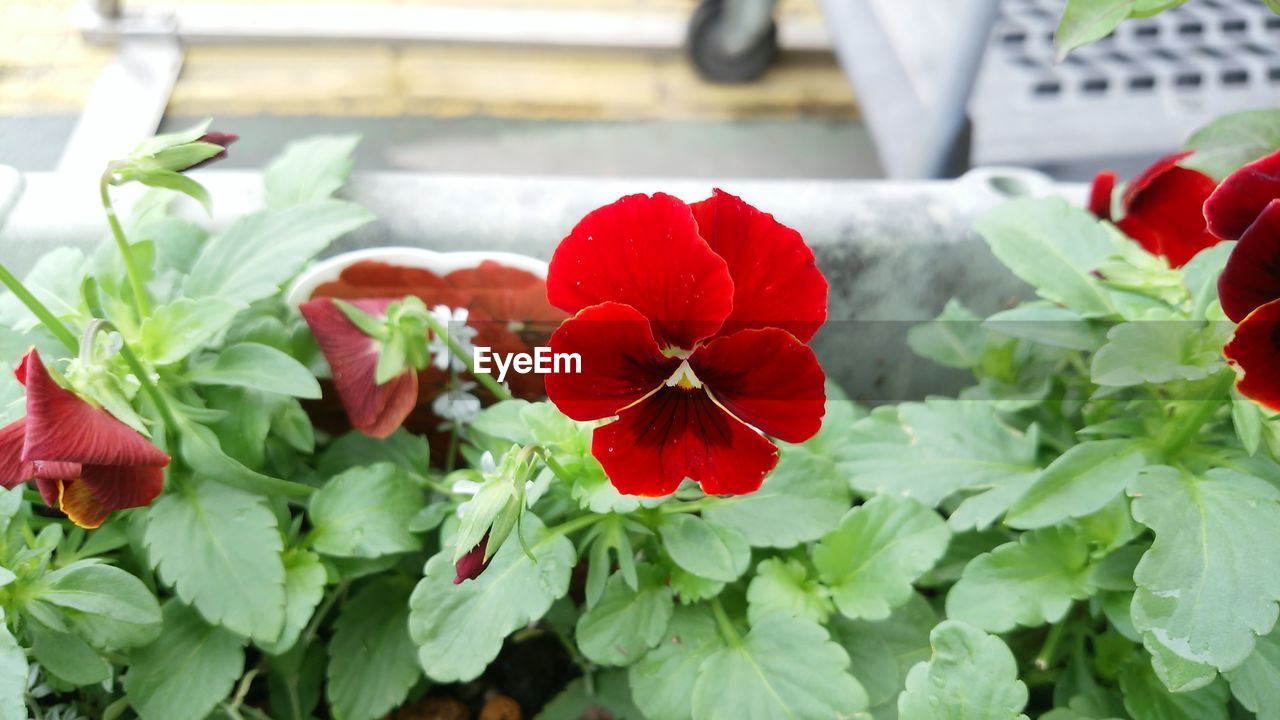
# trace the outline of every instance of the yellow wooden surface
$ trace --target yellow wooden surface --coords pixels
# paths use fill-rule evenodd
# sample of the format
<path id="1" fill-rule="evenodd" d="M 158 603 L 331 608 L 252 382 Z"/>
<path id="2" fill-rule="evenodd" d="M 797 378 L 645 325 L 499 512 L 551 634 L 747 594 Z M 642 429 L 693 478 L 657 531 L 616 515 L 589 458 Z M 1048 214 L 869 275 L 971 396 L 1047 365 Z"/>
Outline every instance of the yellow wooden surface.
<path id="1" fill-rule="evenodd" d="M 396 47 L 367 44 L 191 47 L 169 107 L 170 114 L 227 116 L 257 114 L 349 116 L 455 116 L 472 115 L 572 119 L 695 119 L 817 117 L 846 118 L 857 114 L 852 93 L 832 58 L 824 54 L 787 54 L 760 82 L 739 86 L 719 86 L 700 81 L 681 53 L 427 45 Z M 74 0 L 0 0 L 0 115 L 77 113 L 112 50 L 84 45 L 68 19 Z M 482 4 L 493 7 L 551 7 L 688 14 L 693 0 L 378 0 L 396 5 L 435 5 Z M 783 0 L 780 19 L 817 16 L 811 0 Z M 124 0 L 130 5 L 171 5 L 195 0 Z M 270 0 L 282 3 L 353 4 L 357 0 Z M 255 5 L 262 0 L 201 0 L 203 5 L 215 2 Z"/>

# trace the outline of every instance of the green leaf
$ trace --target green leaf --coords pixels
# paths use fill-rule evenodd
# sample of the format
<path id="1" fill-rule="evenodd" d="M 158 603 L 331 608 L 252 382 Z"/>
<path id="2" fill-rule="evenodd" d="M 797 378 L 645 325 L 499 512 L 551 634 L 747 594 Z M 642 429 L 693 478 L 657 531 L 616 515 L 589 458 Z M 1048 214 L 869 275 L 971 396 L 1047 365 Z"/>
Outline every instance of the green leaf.
<path id="1" fill-rule="evenodd" d="M 287 652 L 293 647 L 311 618 L 315 609 L 323 598 L 327 577 L 326 571 L 316 554 L 306 550 L 293 550 L 284 556 L 286 602 L 285 625 L 278 641 L 261 645 L 270 654 L 277 655 Z"/>
<path id="2" fill-rule="evenodd" d="M 1010 337 L 1027 340 L 1047 346 L 1072 350 L 1093 351 L 1103 343 L 1103 332 L 1071 310 L 1043 302 L 1028 302 L 1011 309 L 994 314 L 985 321 L 984 327 L 994 332 Z"/>
<path id="3" fill-rule="evenodd" d="M 189 371 L 188 378 L 191 382 L 198 384 L 237 386 L 268 392 L 315 400 L 322 396 L 318 381 L 304 365 L 282 351 L 258 343 L 246 342 L 233 345 L 221 351 L 212 363 L 198 365 Z"/>
<path id="4" fill-rule="evenodd" d="M 844 647 L 850 658 L 852 674 L 866 687 L 874 716 L 878 718 L 890 712 L 896 713 L 896 701 L 905 684 L 905 679 L 911 667 L 931 657 L 930 632 L 938 622 L 937 615 L 922 596 L 915 593 L 908 602 L 895 609 L 889 618 L 877 621 L 855 620 L 839 617 L 832 624 L 833 637 Z"/>
<path id="5" fill-rule="evenodd" d="M 1012 507 L 1004 520 L 1011 527 L 1030 529 L 1058 524 L 1068 519 L 1086 516 L 1098 511 L 1123 492 L 1125 487 L 1145 464 L 1143 455 L 1130 440 L 1102 440 L 1082 443 L 1071 447 L 1042 471 L 1033 484 Z"/>
<path id="6" fill-rule="evenodd" d="M 399 577 L 383 577 L 366 586 L 345 604 L 334 625 L 334 633 L 329 645 L 327 696 L 337 716 L 346 720 L 377 720 L 402 703 L 422 675 L 416 657 L 416 648 L 408 633 L 409 599 L 413 586 L 407 579 Z"/>
<path id="7" fill-rule="evenodd" d="M 740 532 L 752 546 L 786 548 L 819 539 L 836 526 L 850 505 L 850 493 L 846 482 L 833 468 L 827 459 L 810 456 L 784 448 L 778 465 L 755 493 L 726 497 L 702 513 L 705 518 L 716 525 Z"/>
<path id="8" fill-rule="evenodd" d="M 948 301 L 941 314 L 931 322 L 917 325 L 909 329 L 907 336 L 908 344 L 915 353 L 947 367 L 966 369 L 976 367 L 980 362 L 987 340 L 987 334 L 978 317 L 957 300 L 953 299 Z"/>
<path id="9" fill-rule="evenodd" d="M 208 621 L 259 642 L 270 643 L 279 639 L 285 622 L 285 570 L 281 556 L 282 542 L 274 514 L 260 498 L 217 483 L 199 481 L 186 490 L 165 495 L 150 508 L 144 541 L 154 566 L 183 602 L 194 606 Z"/>
<path id="10" fill-rule="evenodd" d="M 775 612 L 781 612 L 820 624 L 825 622 L 834 608 L 826 588 L 815 580 L 809 578 L 805 565 L 799 561 L 780 558 L 770 558 L 760 562 L 748 588 L 748 618 L 753 622 Z"/>
<path id="11" fill-rule="evenodd" d="M 1227 709 L 1228 691 L 1223 683 L 1215 683 L 1204 688 L 1190 692 L 1170 693 L 1147 663 L 1139 661 L 1130 664 L 1121 674 L 1119 678 L 1125 708 L 1134 720 L 1226 720 L 1230 717 Z"/>
<path id="12" fill-rule="evenodd" d="M 702 663 L 693 689 L 692 716 L 695 720 L 767 720 L 847 717 L 867 708 L 866 690 L 847 671 L 848 657 L 842 648 L 830 640 L 821 626 L 799 619 L 779 614 L 762 618 L 743 639 L 717 651 Z"/>
<path id="13" fill-rule="evenodd" d="M 401 427 L 385 438 L 373 438 L 355 430 L 334 440 L 319 458 L 317 469 L 321 476 L 332 477 L 352 468 L 370 465 L 381 462 L 392 462 L 409 473 L 422 476 L 427 473 L 429 450 L 425 437 L 413 435 Z"/>
<path id="14" fill-rule="evenodd" d="M 242 306 L 236 303 L 217 298 L 208 298 L 199 302 L 184 298 L 156 308 L 140 327 L 137 350 L 140 355 L 156 365 L 165 365 L 177 362 L 210 343 L 226 329 Z"/>
<path id="15" fill-rule="evenodd" d="M 1256 403 L 1239 394 L 1238 390 L 1233 389 L 1231 398 L 1232 406 L 1232 423 L 1243 448 L 1251 455 L 1255 455 L 1261 446 L 1264 425 L 1266 421 L 1260 406 Z"/>
<path id="16" fill-rule="evenodd" d="M 1101 39 L 1115 30 L 1121 22 L 1132 17 L 1144 17 L 1182 4 L 1186 0 L 1069 0 L 1055 35 L 1058 59 L 1062 60 L 1073 50 Z"/>
<path id="17" fill-rule="evenodd" d="M 888 617 L 892 608 L 905 602 L 912 596 L 912 583 L 932 568 L 945 552 L 950 536 L 945 523 L 936 513 L 910 498 L 878 496 L 849 512 L 836 530 L 819 542 L 813 550 L 813 562 L 822 580 L 830 588 L 836 607 L 847 617 L 875 620 Z"/>
<path id="18" fill-rule="evenodd" d="M 1280 594 L 1280 555 L 1264 550 L 1280 546 L 1280 490 L 1262 480 L 1224 467 L 1208 471 L 1203 478 L 1193 478 L 1169 467 L 1152 467 L 1143 472 L 1130 488 L 1133 518 L 1155 531 L 1156 538 L 1133 574 L 1137 586 L 1131 610 L 1134 626 L 1186 660 L 1230 671 L 1245 661 L 1253 651 L 1257 636 L 1269 634 L 1275 625 Z"/>
<path id="19" fill-rule="evenodd" d="M 735 530 L 717 525 L 690 514 L 680 513 L 665 515 L 658 530 L 665 548 L 675 563 L 690 573 L 715 581 L 730 582 L 736 579 L 746 571 L 750 561 L 750 548 L 743 534 Z"/>
<path id="20" fill-rule="evenodd" d="M 369 467 L 351 469 L 331 479 L 312 497 L 309 508 L 313 526 L 312 547 L 325 555 L 370 558 L 388 554 L 418 551 L 422 543 L 408 528 L 409 521 L 424 507 L 424 499 L 421 491 L 402 469 L 390 463 L 380 463 Z"/>
<path id="21" fill-rule="evenodd" d="M 329 198 L 344 184 L 353 166 L 352 155 L 361 138 L 358 134 L 334 136 L 317 136 L 291 142 L 280 156 L 269 164 L 264 173 L 267 205 L 272 208 L 283 208 Z"/>
<path id="22" fill-rule="evenodd" d="M 959 490 L 984 489 L 1024 482 L 1028 474 L 1036 472 L 1037 439 L 1034 433 L 1021 433 L 1000 421 L 991 403 L 931 399 L 923 403 L 905 403 L 897 407 L 898 423 L 888 424 L 880 413 L 858 422 L 854 428 L 862 428 L 866 434 L 843 449 L 840 466 L 848 475 L 855 490 L 870 495 L 881 494 L 911 497 L 933 507 Z"/>
<path id="23" fill-rule="evenodd" d="M 986 634 L 962 622 L 948 620 L 935 627 L 930 636 L 933 653 L 930 659 L 913 667 L 906 677 L 905 690 L 897 701 L 900 720 L 1028 720 L 1021 712 L 1028 700 L 1027 688 L 1019 679 L 1014 656 L 1000 639 Z"/>
<path id="24" fill-rule="evenodd" d="M 0 720 L 27 720 L 28 715 L 25 701 L 29 669 L 27 657 L 23 649 L 4 624 L 0 622 Z"/>
<path id="25" fill-rule="evenodd" d="M 419 648 L 419 661 L 429 677 L 440 682 L 464 681 L 477 678 L 497 655 L 507 635 L 544 615 L 553 602 L 568 591 L 570 575 L 577 558 L 573 544 L 561 535 L 550 535 L 535 515 L 526 512 L 521 523 L 522 537 L 534 556 L 531 560 L 517 541 L 506 542 L 495 554 L 490 565 L 478 578 L 454 585 L 453 549 L 447 547 L 427 562 L 422 579 L 410 599 L 410 634 Z"/>
<path id="26" fill-rule="evenodd" d="M 106 649 L 121 649 L 150 642 L 160 630 L 161 615 L 159 606 L 151 592 L 138 578 L 123 570 L 108 565 L 75 563 L 46 575 L 28 590 L 28 598 L 58 607 L 71 630 L 94 645 Z"/>
<path id="27" fill-rule="evenodd" d="M 947 596 L 947 616 L 990 632 L 1006 632 L 1018 625 L 1031 626 L 1060 621 L 1075 601 L 1088 597 L 1094 589 L 1090 580 L 1088 546 L 1071 527 L 1049 527 L 1022 534 L 1019 540 L 1005 544 L 972 560 Z"/>
<path id="28" fill-rule="evenodd" d="M 1195 152 L 1181 162 L 1183 166 L 1199 170 L 1219 180 L 1224 178 L 1240 167 L 1280 149 L 1280 109 L 1261 109 L 1234 113 L 1219 117 L 1193 134 L 1186 143 L 1185 148 Z"/>
<path id="29" fill-rule="evenodd" d="M 596 604 L 581 615 L 577 623 L 575 634 L 579 649 L 588 660 L 603 665 L 626 666 L 635 662 L 662 640 L 673 611 L 672 590 L 658 579 L 656 568 L 644 567 L 639 576 L 639 587 L 633 591 L 621 574 L 615 574 L 607 581 L 603 595 Z"/>
<path id="30" fill-rule="evenodd" d="M 139 168 L 125 174 L 125 179 L 136 181 L 148 187 L 172 190 L 185 195 L 199 202 L 206 212 L 212 215 L 212 206 L 208 191 L 198 182 L 179 172 L 157 168 Z"/>
<path id="31" fill-rule="evenodd" d="M 281 284 L 293 277 L 304 264 L 340 236 L 370 222 L 374 218 L 368 211 L 353 204 L 334 200 L 324 200 L 279 210 L 269 210 L 242 216 L 227 231 L 207 242 L 183 285 L 183 293 L 190 298 L 218 297 L 247 304 L 275 294 Z"/>
<path id="32" fill-rule="evenodd" d="M 87 314 L 80 304 L 80 286 L 85 274 L 86 261 L 83 253 L 76 248 L 62 247 L 51 250 L 41 256 L 22 279 L 22 284 L 59 319 L 75 324 Z M 15 295 L 6 292 L 0 295 L 0 325 L 19 333 L 25 334 L 40 325 L 39 321 Z"/>
<path id="33" fill-rule="evenodd" d="M 206 624 L 195 611 L 175 601 L 169 601 L 164 608 L 164 631 L 156 641 L 131 653 L 129 670 L 124 679 L 124 687 L 130 704 L 142 720 L 203 720 L 218 702 L 229 695 L 236 680 L 244 670 L 243 640 L 226 630 Z"/>
<path id="34" fill-rule="evenodd" d="M 1120 240 L 1106 229 L 1091 215 L 1059 198 L 1037 199 L 1020 199 L 1002 204 L 979 219 L 975 225 L 998 259 L 1016 275 L 1033 286 L 1044 299 L 1062 304 L 1085 317 L 1103 317 L 1116 314 L 1117 310 L 1109 293 L 1092 273 L 1110 257 L 1120 254 Z"/>
<path id="35" fill-rule="evenodd" d="M 1230 684 L 1231 691 L 1243 707 L 1258 715 L 1258 720 L 1280 720 L 1280 631 L 1274 631 L 1268 635 L 1258 639 L 1255 650 L 1241 666 L 1224 674 Z"/>
<path id="36" fill-rule="evenodd" d="M 180 417 L 181 434 L 179 440 L 179 450 L 182 457 L 191 468 L 197 479 L 209 483 L 220 483 L 246 492 L 295 497 L 304 497 L 314 492 L 314 488 L 300 483 L 273 478 L 251 470 L 224 452 L 213 430 L 189 419 Z"/>
<path id="37" fill-rule="evenodd" d="M 1164 383 L 1179 380 L 1196 380 L 1205 378 L 1222 368 L 1221 346 L 1206 342 L 1199 324 L 1181 320 L 1144 320 L 1116 325 L 1107 333 L 1108 341 L 1093 357 L 1091 368 L 1092 381 L 1100 385 L 1114 387 L 1124 387 L 1149 383 Z"/>
<path id="38" fill-rule="evenodd" d="M 573 680 L 535 716 L 534 720 L 581 720 L 585 718 L 616 718 L 620 720 L 641 719 L 640 712 L 633 703 L 626 675 L 622 670 L 595 674 L 590 690 L 582 678 Z M 650 720 L 662 720 L 652 716 Z"/>
<path id="39" fill-rule="evenodd" d="M 38 623 L 32 623 L 30 627 L 33 641 L 32 651 L 35 658 L 43 669 L 63 681 L 76 686 L 94 685 L 107 679 L 111 674 L 111 666 L 84 640 L 76 635 L 49 629 Z"/>
<path id="40" fill-rule="evenodd" d="M 634 704 L 651 720 L 691 720 L 691 705 L 698 672 L 704 661 L 725 647 L 711 612 L 706 606 L 678 607 L 672 616 L 662 642 L 628 669 Z"/>

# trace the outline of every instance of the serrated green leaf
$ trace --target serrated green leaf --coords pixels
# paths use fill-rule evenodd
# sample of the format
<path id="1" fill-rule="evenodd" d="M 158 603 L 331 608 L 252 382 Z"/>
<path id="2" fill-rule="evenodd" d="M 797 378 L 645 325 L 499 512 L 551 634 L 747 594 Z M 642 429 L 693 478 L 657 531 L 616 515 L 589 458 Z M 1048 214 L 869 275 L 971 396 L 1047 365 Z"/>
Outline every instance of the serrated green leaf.
<path id="1" fill-rule="evenodd" d="M 932 658 L 912 668 L 905 679 L 905 690 L 897 701 L 900 720 L 1028 720 L 1022 711 L 1028 700 L 1027 688 L 1018 678 L 1017 666 L 1013 655 L 1002 641 L 962 622 L 949 620 L 938 625 L 931 633 Z"/>
<path id="2" fill-rule="evenodd" d="M 983 324 L 985 328 L 1008 337 L 1027 340 L 1052 347 L 1074 350 L 1095 351 L 1105 339 L 1104 333 L 1072 310 L 1047 303 L 1029 302 L 1014 308 L 997 313 L 989 317 Z"/>
<path id="3" fill-rule="evenodd" d="M 753 622 L 775 612 L 781 612 L 820 624 L 824 624 L 834 607 L 826 589 L 814 579 L 810 579 L 805 565 L 801 561 L 778 558 L 770 558 L 760 562 L 748 587 L 748 619 Z"/>
<path id="4" fill-rule="evenodd" d="M 721 526 L 690 514 L 681 513 L 665 515 L 658 530 L 665 548 L 675 563 L 686 571 L 707 579 L 723 582 L 731 582 L 743 574 L 749 565 L 751 552 L 745 537 L 739 531 Z"/>
<path id="5" fill-rule="evenodd" d="M 324 590 L 327 580 L 327 572 L 316 554 L 306 550 L 293 550 L 284 556 L 286 604 L 285 625 L 278 641 L 261 645 L 269 654 L 278 655 L 290 650 L 298 640 L 303 630 L 311 619 L 314 611 L 324 596 Z"/>
<path id="6" fill-rule="evenodd" d="M 1220 181 L 1240 167 L 1280 149 L 1280 110 L 1270 109 L 1261 109 L 1233 113 L 1219 117 L 1195 132 L 1186 142 L 1186 149 L 1194 151 L 1192 155 L 1181 162 L 1183 166 L 1199 170 Z M 1266 0 L 1272 4 L 1277 0 Z"/>
<path id="7" fill-rule="evenodd" d="M 381 463 L 365 468 L 352 468 L 329 480 L 311 499 L 309 508 L 312 525 L 312 547 L 323 554 L 347 557 L 377 557 L 381 555 L 417 551 L 421 546 L 421 540 L 408 529 L 409 523 L 425 504 L 422 492 L 403 470 L 390 463 Z"/>
<path id="8" fill-rule="evenodd" d="M 930 632 L 938 623 L 937 615 L 922 596 L 914 594 L 910 600 L 894 610 L 888 618 L 877 621 L 855 620 L 839 617 L 831 624 L 832 637 L 843 646 L 850 657 L 852 674 L 859 679 L 867 691 L 874 716 L 878 718 L 890 712 L 896 714 L 896 701 L 905 684 L 905 679 L 910 669 L 931 657 Z"/>
<path id="9" fill-rule="evenodd" d="M 1100 385 L 1114 387 L 1125 387 L 1150 383 L 1165 383 L 1180 380 L 1200 380 L 1222 369 L 1221 346 L 1206 342 L 1200 324 L 1183 320 L 1144 320 L 1125 323 L 1113 327 L 1107 334 L 1108 342 L 1093 357 L 1091 368 L 1092 381 Z"/>
<path id="10" fill-rule="evenodd" d="M 1258 640 L 1254 651 L 1241 666 L 1224 674 L 1228 681 L 1233 694 L 1245 708 L 1258 715 L 1258 720 L 1280 720 L 1280 632 L 1275 631 Z"/>
<path id="11" fill-rule="evenodd" d="M 691 720 L 691 707 L 694 688 L 699 669 L 705 660 L 725 647 L 711 611 L 704 606 L 676 608 L 662 641 L 629 669 L 630 685 L 635 704 L 651 720 Z"/>
<path id="12" fill-rule="evenodd" d="M 270 346 L 248 342 L 233 345 L 221 351 L 213 362 L 196 366 L 188 372 L 187 377 L 193 383 L 207 385 L 223 385 L 249 388 L 265 392 L 317 400 L 321 395 L 319 383 L 307 368 L 289 355 Z"/>
<path id="13" fill-rule="evenodd" d="M 156 365 L 164 365 L 177 362 L 209 343 L 225 330 L 242 306 L 219 298 L 208 298 L 199 302 L 184 298 L 154 309 L 153 313 L 142 322 L 136 349 L 140 355 Z"/>
<path id="14" fill-rule="evenodd" d="M 888 617 L 891 609 L 907 601 L 912 595 L 912 583 L 932 568 L 945 552 L 950 535 L 945 523 L 936 513 L 910 498 L 878 496 L 849 512 L 836 530 L 821 540 L 813 550 L 813 562 L 822 581 L 830 588 L 836 607 L 847 617 L 874 620 Z"/>
<path id="15" fill-rule="evenodd" d="M 1098 511 L 1113 499 L 1123 493 L 1125 487 L 1145 464 L 1144 455 L 1128 440 L 1103 440 L 1083 443 L 1070 448 L 1043 470 L 1032 485 L 1012 507 L 1005 518 L 1006 524 L 1018 528 L 1037 528 L 1060 523 L 1071 518 L 1082 517 Z"/>
<path id="16" fill-rule="evenodd" d="M 1018 625 L 1033 626 L 1061 620 L 1074 601 L 1088 597 L 1093 590 L 1090 575 L 1088 546 L 1071 527 L 1049 527 L 1022 534 L 1018 541 L 1008 543 L 972 560 L 947 596 L 947 616 L 990 632 L 1006 632 Z"/>
<path id="17" fill-rule="evenodd" d="M 293 277 L 304 264 L 340 236 L 370 222 L 374 218 L 368 211 L 353 204 L 334 200 L 323 200 L 278 210 L 268 210 L 242 216 L 225 232 L 206 243 L 183 286 L 183 295 L 195 299 L 213 296 L 247 304 L 274 294 L 281 284 Z"/>
<path id="18" fill-rule="evenodd" d="M 957 300 L 953 299 L 947 303 L 940 315 L 931 322 L 917 325 L 909 329 L 907 336 L 908 344 L 915 353 L 947 367 L 966 369 L 975 367 L 980 363 L 983 350 L 987 341 L 987 333 L 978 317 Z"/>
<path id="19" fill-rule="evenodd" d="M 778 464 L 756 493 L 727 497 L 703 512 L 704 517 L 717 525 L 739 531 L 753 547 L 787 548 L 819 539 L 836 526 L 850 504 L 850 493 L 847 483 L 834 469 L 829 460 L 785 449 Z"/>
<path id="20" fill-rule="evenodd" d="M 174 587 L 177 595 L 210 622 L 259 642 L 270 643 L 279 640 L 285 621 L 285 570 L 281 556 L 282 542 L 274 514 L 260 498 L 217 483 L 199 481 L 187 490 L 165 495 L 150 508 L 144 541 L 153 563 L 163 580 Z"/>
<path id="21" fill-rule="evenodd" d="M 1119 678 L 1125 708 L 1134 720 L 1226 720 L 1230 716 L 1227 710 L 1228 690 L 1221 681 L 1195 691 L 1179 693 L 1170 693 L 1147 663 L 1139 661 L 1131 664 L 1121 674 Z"/>
<path id="22" fill-rule="evenodd" d="M 1262 549 L 1280 547 L 1280 490 L 1262 480 L 1225 468 L 1209 470 L 1202 479 L 1191 477 L 1169 467 L 1151 467 L 1130 486 L 1133 518 L 1155 531 L 1156 540 L 1135 569 L 1136 588 L 1131 613 L 1135 627 L 1187 661 L 1227 670 L 1237 667 L 1253 652 L 1256 638 L 1270 632 L 1275 625 L 1280 594 L 1280 556 Z"/>
<path id="23" fill-rule="evenodd" d="M 821 626 L 779 613 L 760 619 L 740 642 L 718 650 L 702 663 L 693 689 L 692 720 L 767 720 L 847 717 L 867 709 L 867 694 L 856 679 L 847 672 L 849 660 L 843 649 L 831 640 Z"/>
<path id="24" fill-rule="evenodd" d="M 402 703 L 421 675 L 416 656 L 417 649 L 408 634 L 409 598 L 414 585 L 405 578 L 383 577 L 367 585 L 344 605 L 335 623 L 329 654 L 327 696 L 337 717 L 347 720 L 377 720 Z"/>
<path id="25" fill-rule="evenodd" d="M 579 649 L 586 658 L 600 665 L 626 666 L 635 662 L 662 640 L 673 611 L 672 590 L 659 580 L 656 570 L 645 566 L 640 574 L 638 589 L 632 590 L 620 573 L 611 576 L 607 582 L 602 596 L 596 604 L 580 616 L 576 626 L 575 635 Z"/>
<path id="26" fill-rule="evenodd" d="M 419 661 L 429 677 L 440 682 L 469 680 L 479 676 L 498 653 L 507 635 L 544 615 L 554 601 L 567 593 L 571 571 L 577 559 L 573 544 L 561 535 L 550 535 L 535 515 L 526 512 L 521 523 L 521 533 L 534 558 L 526 555 L 520 543 L 510 540 L 498 550 L 489 566 L 478 578 L 454 585 L 453 548 L 446 548 L 427 562 L 422 579 L 410 599 L 410 633 L 419 650 Z"/>
<path id="27" fill-rule="evenodd" d="M 358 135 L 335 135 L 331 136 L 317 136 L 291 142 L 280 156 L 271 162 L 264 171 L 267 205 L 272 208 L 283 208 L 329 198 L 344 184 L 353 166 L 352 154 L 362 138 Z"/>
<path id="28" fill-rule="evenodd" d="M 156 641 L 131 653 L 129 670 L 124 679 L 124 687 L 131 705 L 142 720 L 203 720 L 218 702 L 229 695 L 244 666 L 243 640 L 226 630 L 206 624 L 195 611 L 171 599 L 164 607 L 164 631 Z"/>

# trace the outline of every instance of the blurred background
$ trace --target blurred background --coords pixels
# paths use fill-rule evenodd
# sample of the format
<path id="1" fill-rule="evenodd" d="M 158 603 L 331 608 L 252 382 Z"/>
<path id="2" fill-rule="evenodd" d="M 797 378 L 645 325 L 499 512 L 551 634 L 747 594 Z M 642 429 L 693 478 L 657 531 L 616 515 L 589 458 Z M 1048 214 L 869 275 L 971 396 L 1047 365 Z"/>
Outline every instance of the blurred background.
<path id="1" fill-rule="evenodd" d="M 954 176 L 973 163 L 1032 166 L 1064 179 L 1083 179 L 1105 165 L 1129 173 L 1177 145 L 1198 124 L 1229 111 L 1280 105 L 1280 19 L 1256 0 L 1193 0 L 1172 13 L 1124 24 L 1114 37 L 1058 61 L 1051 40 L 1064 0 L 643 0 L 45 0 L 0 0 L 0 162 L 26 172 L 99 166 L 117 143 L 215 116 L 215 127 L 242 136 L 225 167 L 259 167 L 290 138 L 312 133 L 360 132 L 360 169 L 545 175 L 776 178 L 918 178 Z"/>

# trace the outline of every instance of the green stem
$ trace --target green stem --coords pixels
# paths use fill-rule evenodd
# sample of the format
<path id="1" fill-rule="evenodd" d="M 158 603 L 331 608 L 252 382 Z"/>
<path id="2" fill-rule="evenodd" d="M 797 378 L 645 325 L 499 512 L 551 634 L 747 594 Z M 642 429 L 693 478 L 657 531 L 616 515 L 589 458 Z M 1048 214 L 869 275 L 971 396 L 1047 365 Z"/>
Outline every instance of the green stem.
<path id="1" fill-rule="evenodd" d="M 548 538 L 566 535 L 601 521 L 610 516 L 609 514 L 592 514 L 578 517 L 567 521 L 561 524 L 548 529 L 547 534 Z"/>
<path id="2" fill-rule="evenodd" d="M 540 446 L 536 446 L 535 451 L 539 457 L 558 479 L 567 483 L 573 483 L 573 477 L 551 454 L 545 447 Z"/>
<path id="3" fill-rule="evenodd" d="M 134 299 L 134 304 L 140 320 L 147 318 L 150 314 L 150 303 L 129 242 L 118 219 L 111 200 L 109 191 L 111 172 L 110 167 L 103 175 L 100 181 L 100 199 L 112 233 L 124 263 Z"/>
<path id="4" fill-rule="evenodd" d="M 166 399 L 152 380 L 149 374 L 127 343 L 121 340 L 120 355 L 138 380 L 140 386 L 156 407 L 168 431 L 178 432 L 178 423 Z"/>
<path id="5" fill-rule="evenodd" d="M 710 605 L 716 620 L 717 626 L 721 634 L 727 642 L 736 647 L 741 647 L 743 642 L 741 637 L 734 626 L 718 597 L 710 599 Z"/>
<path id="6" fill-rule="evenodd" d="M 422 319 L 436 336 L 443 339 L 449 349 L 464 365 L 466 369 L 475 379 L 481 385 L 490 391 L 498 400 L 510 400 L 514 397 L 509 390 L 496 381 L 492 376 L 487 373 L 476 371 L 473 359 L 449 333 L 433 314 L 427 312 L 422 314 Z"/>
<path id="7" fill-rule="evenodd" d="M 42 303 L 4 266 L 0 264 L 0 282 L 17 297 L 64 346 L 73 354 L 78 352 L 78 341 L 74 333 Z"/>
<path id="8" fill-rule="evenodd" d="M 1207 398 L 1199 401 L 1193 412 L 1181 423 L 1175 426 L 1175 430 L 1161 441 L 1160 448 L 1165 457 L 1176 457 L 1223 405 L 1224 401 L 1220 399 L 1226 394 L 1235 378 L 1233 372 L 1222 372 L 1211 387 Z"/>
<path id="9" fill-rule="evenodd" d="M 725 502 L 725 498 L 715 497 L 705 497 L 696 500 L 663 504 L 658 507 L 659 512 L 664 513 L 675 513 L 696 512 L 720 505 Z"/>
<path id="10" fill-rule="evenodd" d="M 1048 670 L 1052 665 L 1055 654 L 1065 632 L 1069 625 L 1064 615 L 1064 620 L 1051 626 L 1045 641 L 1040 651 L 1034 659 L 1034 666 L 1041 671 Z"/>

